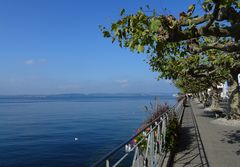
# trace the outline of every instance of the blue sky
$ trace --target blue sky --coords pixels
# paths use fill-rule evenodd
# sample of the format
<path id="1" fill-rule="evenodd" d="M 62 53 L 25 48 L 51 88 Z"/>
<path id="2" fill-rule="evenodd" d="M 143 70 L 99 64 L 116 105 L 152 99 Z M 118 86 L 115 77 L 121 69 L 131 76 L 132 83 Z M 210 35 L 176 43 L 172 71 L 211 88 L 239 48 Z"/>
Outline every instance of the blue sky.
<path id="1" fill-rule="evenodd" d="M 128 49 L 121 49 L 117 45 L 111 44 L 111 41 L 103 38 L 98 26 L 100 24 L 108 26 L 112 22 L 119 18 L 119 13 L 122 8 L 126 8 L 127 12 L 132 13 L 141 7 L 147 4 L 157 7 L 158 11 L 168 13 L 176 14 L 187 7 L 192 2 L 185 0 L 155 0 L 151 1 L 143 0 L 103 0 L 101 1 L 93 0 L 0 0 L 0 7 L 0 94 L 45 94 L 68 93 L 76 92 L 83 93 L 96 93 L 100 92 L 113 93 L 117 92 L 130 93 L 152 93 L 157 92 L 178 91 L 166 80 L 156 81 L 158 74 L 151 72 L 148 65 L 144 60 L 147 55 L 140 55 L 131 53 Z M 164 11 L 165 6 L 168 10 Z"/>

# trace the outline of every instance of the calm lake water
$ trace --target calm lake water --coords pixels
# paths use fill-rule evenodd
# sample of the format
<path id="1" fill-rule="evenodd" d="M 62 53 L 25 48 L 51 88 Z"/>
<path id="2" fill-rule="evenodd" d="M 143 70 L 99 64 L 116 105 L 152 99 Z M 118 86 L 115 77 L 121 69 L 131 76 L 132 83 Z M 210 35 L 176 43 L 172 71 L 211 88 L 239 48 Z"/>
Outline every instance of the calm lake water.
<path id="1" fill-rule="evenodd" d="M 150 102 L 154 103 L 154 96 L 110 96 L 106 97 L 100 96 L 94 97 L 70 97 L 24 97 L 20 96 L 16 97 L 3 97 L 0 97 L 0 167 L 55 167 L 82 167 L 89 166 L 104 155 L 133 135 L 136 130 L 147 116 L 146 112 L 144 112 L 144 106 L 149 106 Z M 167 95 L 160 95 L 160 102 L 167 102 L 173 105 L 176 99 L 171 94 Z"/>

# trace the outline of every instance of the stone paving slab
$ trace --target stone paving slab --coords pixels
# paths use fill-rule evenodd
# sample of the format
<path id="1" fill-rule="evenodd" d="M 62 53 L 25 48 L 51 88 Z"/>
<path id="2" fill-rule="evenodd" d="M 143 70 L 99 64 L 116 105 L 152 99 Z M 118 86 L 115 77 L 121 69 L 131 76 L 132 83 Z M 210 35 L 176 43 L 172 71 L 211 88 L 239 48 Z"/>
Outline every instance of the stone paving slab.
<path id="1" fill-rule="evenodd" d="M 210 167 L 240 167 L 240 127 L 235 127 L 223 125 L 213 124 L 212 121 L 217 118 L 215 118 L 214 114 L 212 114 L 208 112 L 204 112 L 203 107 L 201 104 L 195 101 L 191 101 L 191 106 L 196 118 L 200 134 Z"/>

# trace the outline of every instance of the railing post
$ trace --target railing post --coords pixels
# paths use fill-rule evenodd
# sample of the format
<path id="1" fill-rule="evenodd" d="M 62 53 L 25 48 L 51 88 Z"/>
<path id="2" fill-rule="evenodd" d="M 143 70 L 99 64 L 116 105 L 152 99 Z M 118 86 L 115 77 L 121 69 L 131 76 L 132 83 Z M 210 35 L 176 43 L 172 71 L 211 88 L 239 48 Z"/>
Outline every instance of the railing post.
<path id="1" fill-rule="evenodd" d="M 150 131 L 151 129 L 150 138 L 150 147 L 149 152 L 150 150 L 150 156 L 149 161 L 150 159 L 150 165 L 148 166 L 153 167 L 153 161 L 154 147 L 154 131 L 151 125 Z"/>
<path id="2" fill-rule="evenodd" d="M 150 147 L 149 149 L 151 141 L 151 133 L 149 133 L 147 138 L 147 142 L 146 153 L 144 159 L 144 167 L 148 167 L 149 162 L 148 161 L 148 156 L 150 155 L 148 155 Z M 151 125 L 150 129 L 151 131 L 151 127 L 152 127 Z"/>
<path id="3" fill-rule="evenodd" d="M 109 160 L 106 160 L 106 167 L 110 167 L 110 165 Z"/>
<path id="4" fill-rule="evenodd" d="M 133 160 L 132 167 L 136 167 L 135 166 L 136 163 L 137 165 L 136 166 L 139 167 L 139 157 L 140 159 L 139 155 L 139 151 L 138 147 L 136 147 Z"/>
<path id="5" fill-rule="evenodd" d="M 161 123 L 159 127 L 160 143 L 159 144 L 159 152 L 162 153 L 162 149 L 163 145 L 162 147 L 163 143 L 163 137 L 162 128 L 163 124 L 162 119 L 161 117 Z"/>
<path id="6" fill-rule="evenodd" d="M 165 123 L 166 125 L 165 120 L 166 118 L 163 117 L 162 126 L 162 150 L 165 144 L 165 125 L 166 127 Z"/>
<path id="7" fill-rule="evenodd" d="M 155 147 L 154 154 L 154 166 L 158 166 L 158 154 L 160 157 L 160 126 L 157 122 L 157 126 L 156 124 L 157 127 L 156 132 L 156 138 L 155 137 L 154 135 L 155 142 L 155 146 L 153 147 Z"/>

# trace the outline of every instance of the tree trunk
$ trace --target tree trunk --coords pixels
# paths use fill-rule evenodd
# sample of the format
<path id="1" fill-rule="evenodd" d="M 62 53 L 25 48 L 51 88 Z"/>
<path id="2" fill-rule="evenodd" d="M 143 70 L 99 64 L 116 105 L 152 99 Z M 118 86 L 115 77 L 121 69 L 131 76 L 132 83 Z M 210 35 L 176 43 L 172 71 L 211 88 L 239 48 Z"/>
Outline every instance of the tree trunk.
<path id="1" fill-rule="evenodd" d="M 197 93 L 198 99 L 198 100 L 201 104 L 201 99 L 200 92 Z"/>
<path id="2" fill-rule="evenodd" d="M 217 86 L 213 86 L 212 89 L 212 94 L 211 98 L 212 96 L 211 100 L 212 98 L 211 106 L 210 107 L 212 111 L 219 111 L 220 110 L 219 99 L 219 95 L 218 91 Z"/>
<path id="3" fill-rule="evenodd" d="M 202 92 L 199 92 L 199 99 L 200 103 L 203 103 L 203 99 Z"/>
<path id="4" fill-rule="evenodd" d="M 203 97 L 204 101 L 203 103 L 205 108 L 207 105 L 209 96 L 207 91 L 206 89 L 203 93 L 203 94 L 204 99 Z"/>
<path id="5" fill-rule="evenodd" d="M 229 115 L 231 119 L 240 119 L 240 94 L 238 80 L 238 72 L 231 72 L 232 79 L 231 77 L 228 81 L 228 87 L 229 103 L 229 109 L 230 115 Z"/>

